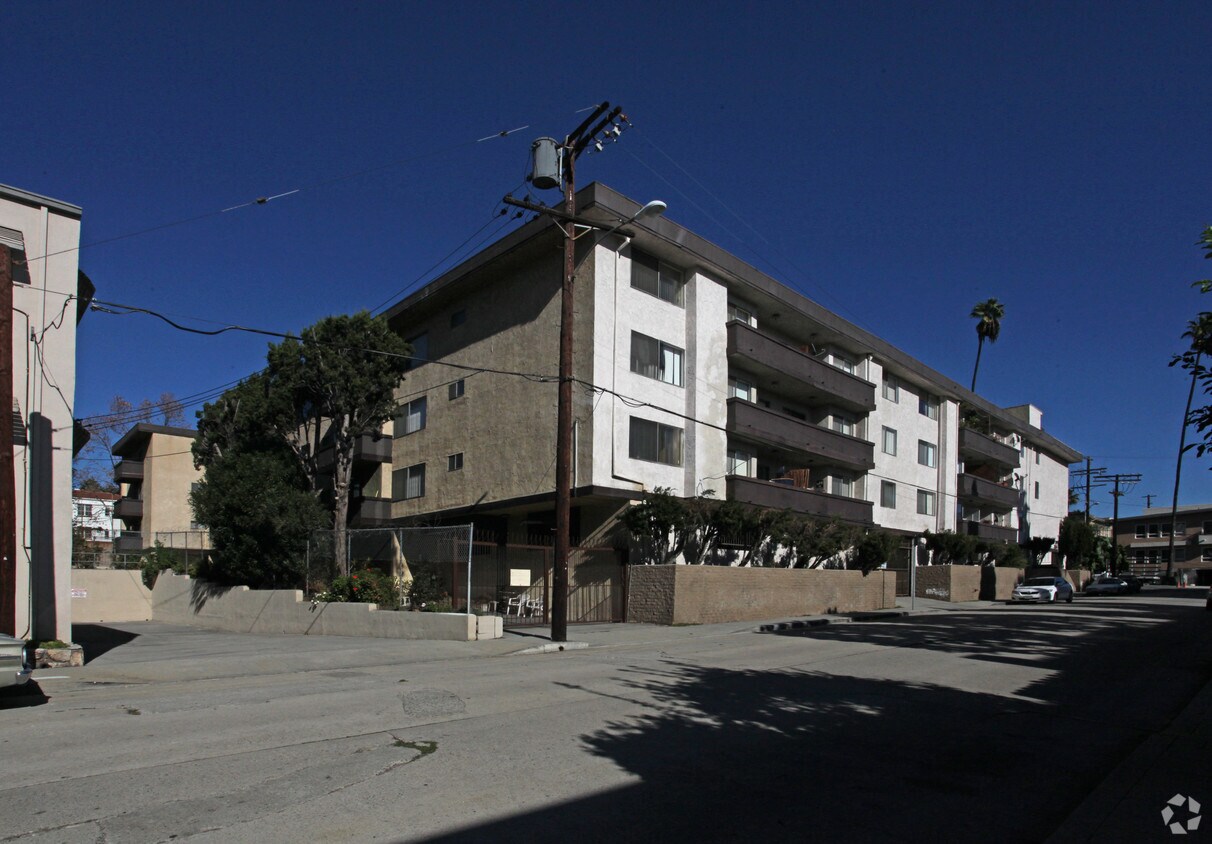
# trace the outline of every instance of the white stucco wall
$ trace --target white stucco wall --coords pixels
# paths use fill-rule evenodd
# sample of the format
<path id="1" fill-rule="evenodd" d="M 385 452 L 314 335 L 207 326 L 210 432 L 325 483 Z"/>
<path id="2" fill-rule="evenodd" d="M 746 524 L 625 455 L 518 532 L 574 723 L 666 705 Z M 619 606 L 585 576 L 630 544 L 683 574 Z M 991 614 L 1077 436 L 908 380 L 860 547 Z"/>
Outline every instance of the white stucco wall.
<path id="1" fill-rule="evenodd" d="M 12 200 L 0 190 L 0 226 L 22 232 L 30 284 L 14 284 L 12 349 L 14 369 L 13 395 L 20 404 L 21 419 L 28 424 L 32 416 L 43 419 L 42 429 L 51 431 L 49 547 L 40 548 L 34 539 L 35 507 L 29 496 L 34 451 L 19 445 L 14 448 L 17 530 L 16 635 L 71 640 L 70 567 L 72 516 L 72 487 L 71 476 L 76 346 L 77 251 L 80 233 L 80 220 L 44 205 L 40 207 Z M 34 560 L 46 559 L 53 572 L 53 600 L 45 610 L 35 613 L 31 605 L 31 582 Z M 31 340 L 31 330 L 39 337 L 37 348 Z M 46 516 L 39 501 L 39 519 Z"/>

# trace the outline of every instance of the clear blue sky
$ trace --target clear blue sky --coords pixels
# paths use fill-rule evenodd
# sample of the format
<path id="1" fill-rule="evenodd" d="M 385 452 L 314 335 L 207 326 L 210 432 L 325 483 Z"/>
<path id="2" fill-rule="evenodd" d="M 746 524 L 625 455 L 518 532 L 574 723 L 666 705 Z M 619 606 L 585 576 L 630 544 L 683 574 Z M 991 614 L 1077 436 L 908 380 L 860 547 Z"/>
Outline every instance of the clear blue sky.
<path id="1" fill-rule="evenodd" d="M 976 350 L 972 304 L 994 296 L 1007 307 L 1000 338 L 983 356 L 978 390 L 1002 406 L 1031 402 L 1043 409 L 1046 429 L 1113 472 L 1140 472 L 1144 480 L 1121 500 L 1121 513 L 1138 513 L 1148 492 L 1169 501 L 1186 382 L 1167 362 L 1203 301 L 1189 283 L 1212 273 L 1193 242 L 1212 219 L 1208 153 L 1212 145 L 1212 3 L 1154 3 L 408 3 L 28 3 L 7 5 L 1 67 L 7 105 L 0 181 L 84 207 L 82 265 L 105 300 L 155 309 L 201 329 L 234 323 L 291 332 L 329 314 L 374 307 L 420 280 L 489 223 L 502 195 L 521 186 L 533 137 L 568 133 L 581 109 L 606 99 L 623 106 L 637 127 L 604 154 L 582 158 L 578 181 L 600 180 L 640 200 L 663 198 L 670 216 L 966 385 Z M 91 313 L 81 324 L 76 415 L 103 414 L 111 399 L 200 395 L 262 366 L 266 340 L 251 336 L 194 337 L 147 317 Z M 1212 502 L 1212 461 L 1190 456 L 1184 468 L 1183 503 Z M 298 189 L 265 205 L 211 212 Z M 201 219 L 132 237 L 122 235 L 193 217 Z M 508 138 L 476 139 L 524 125 Z M 1104 490 L 1094 511 L 1111 512 Z"/>

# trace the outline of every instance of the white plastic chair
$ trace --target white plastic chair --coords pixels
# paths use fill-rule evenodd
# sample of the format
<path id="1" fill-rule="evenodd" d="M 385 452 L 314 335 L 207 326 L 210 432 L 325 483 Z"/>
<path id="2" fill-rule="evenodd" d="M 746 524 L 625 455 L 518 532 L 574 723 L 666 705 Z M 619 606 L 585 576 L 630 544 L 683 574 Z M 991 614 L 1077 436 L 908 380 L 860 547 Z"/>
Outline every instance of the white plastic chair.
<path id="1" fill-rule="evenodd" d="M 530 599 L 526 600 L 526 608 L 530 616 L 541 616 L 543 613 L 544 606 L 542 598 Z"/>
<path id="2" fill-rule="evenodd" d="M 506 602 L 505 617 L 514 614 L 520 618 L 527 603 L 523 594 L 509 597 Z"/>

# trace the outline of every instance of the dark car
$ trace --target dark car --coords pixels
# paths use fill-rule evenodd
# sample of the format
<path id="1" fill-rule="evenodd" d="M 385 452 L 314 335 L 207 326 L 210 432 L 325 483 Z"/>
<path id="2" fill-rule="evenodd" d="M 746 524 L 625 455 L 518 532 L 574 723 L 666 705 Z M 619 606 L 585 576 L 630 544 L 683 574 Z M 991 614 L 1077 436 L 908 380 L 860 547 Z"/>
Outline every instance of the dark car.
<path id="1" fill-rule="evenodd" d="M 1088 595 L 1110 595 L 1127 594 L 1132 591 L 1130 586 L 1123 578 L 1109 577 L 1101 577 L 1088 583 L 1084 591 Z"/>
<path id="2" fill-rule="evenodd" d="M 1127 594 L 1140 593 L 1147 579 L 1135 575 L 1122 574 L 1118 577 L 1128 585 Z"/>

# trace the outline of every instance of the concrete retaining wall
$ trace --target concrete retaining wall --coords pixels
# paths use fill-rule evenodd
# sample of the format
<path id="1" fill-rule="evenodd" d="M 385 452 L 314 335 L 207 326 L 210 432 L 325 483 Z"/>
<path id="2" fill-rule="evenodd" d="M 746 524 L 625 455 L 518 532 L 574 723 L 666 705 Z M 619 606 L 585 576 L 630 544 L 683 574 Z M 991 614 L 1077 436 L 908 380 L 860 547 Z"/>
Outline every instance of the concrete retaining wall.
<path id="1" fill-rule="evenodd" d="M 991 601 L 1007 601 L 1011 599 L 1013 589 L 1023 580 L 1023 570 L 1018 568 L 986 566 L 981 568 L 981 576 L 980 599 Z"/>
<path id="2" fill-rule="evenodd" d="M 1028 567 L 1025 577 L 1046 576 L 1063 576 L 1077 592 L 1083 591 L 1085 587 L 1092 578 L 1092 572 L 1087 569 L 1062 569 L 1052 566 L 1042 566 L 1038 567 Z"/>
<path id="3" fill-rule="evenodd" d="M 147 621 L 153 619 L 152 592 L 143 584 L 140 570 L 71 569 L 72 619 L 73 624 L 112 622 Z"/>
<path id="4" fill-rule="evenodd" d="M 663 624 L 695 624 L 763 620 L 781 617 L 878 610 L 895 606 L 895 575 L 891 572 L 877 571 L 865 576 L 859 571 L 822 570 L 800 570 L 679 565 L 635 566 L 630 569 L 627 621 Z"/>
<path id="5" fill-rule="evenodd" d="M 247 587 L 221 587 L 198 580 L 165 572 L 160 575 L 152 591 L 154 620 L 209 629 L 248 633 L 326 635 L 411 639 L 467 641 L 502 637 L 502 619 L 498 616 L 481 616 L 447 613 L 381 611 L 371 604 L 349 603 L 322 603 L 315 606 L 305 601 L 301 590 L 251 590 Z"/>

